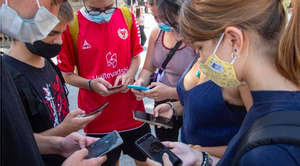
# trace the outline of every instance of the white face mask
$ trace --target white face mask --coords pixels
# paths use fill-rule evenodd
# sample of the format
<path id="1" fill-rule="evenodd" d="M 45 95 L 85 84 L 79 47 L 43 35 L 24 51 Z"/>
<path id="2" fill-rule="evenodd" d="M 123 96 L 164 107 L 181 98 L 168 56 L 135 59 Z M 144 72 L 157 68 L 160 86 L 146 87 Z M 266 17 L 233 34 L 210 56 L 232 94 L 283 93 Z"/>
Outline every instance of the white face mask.
<path id="1" fill-rule="evenodd" d="M 39 8 L 34 18 L 32 19 L 24 19 L 20 17 L 16 11 L 8 6 L 8 4 L 7 0 L 5 0 L 5 4 L 2 4 L 2 6 L 0 9 L 1 30 L 0 32 L 5 34 L 19 41 L 24 42 L 32 42 L 46 38 L 47 36 L 59 22 L 59 20 L 45 8 L 44 7 L 40 7 L 38 0 L 37 0 L 37 4 Z"/>

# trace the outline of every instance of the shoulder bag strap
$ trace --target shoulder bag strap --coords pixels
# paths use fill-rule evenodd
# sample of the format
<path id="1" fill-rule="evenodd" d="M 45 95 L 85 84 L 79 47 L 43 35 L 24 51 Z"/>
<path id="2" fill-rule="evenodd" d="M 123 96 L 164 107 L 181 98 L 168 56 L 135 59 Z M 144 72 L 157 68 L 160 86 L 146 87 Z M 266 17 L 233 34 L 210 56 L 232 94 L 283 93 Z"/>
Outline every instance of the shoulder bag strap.
<path id="1" fill-rule="evenodd" d="M 172 58 L 175 53 L 178 49 L 182 43 L 182 41 L 179 41 L 179 43 L 178 41 L 174 47 L 170 49 L 170 51 L 162 65 L 158 72 L 161 74 L 169 62 Z"/>

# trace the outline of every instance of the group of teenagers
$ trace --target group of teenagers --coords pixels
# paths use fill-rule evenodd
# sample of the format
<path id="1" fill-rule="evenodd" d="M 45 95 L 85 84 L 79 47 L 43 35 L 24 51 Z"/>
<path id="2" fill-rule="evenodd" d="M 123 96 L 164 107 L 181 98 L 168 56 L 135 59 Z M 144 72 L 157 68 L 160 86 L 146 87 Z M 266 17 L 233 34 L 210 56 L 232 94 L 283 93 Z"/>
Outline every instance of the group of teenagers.
<path id="1" fill-rule="evenodd" d="M 1 7 L 1 32 L 14 38 L 10 50 L 1 57 L 1 145 L 3 149 L 1 155 L 1 162 L 6 165 L 118 165 L 121 152 L 132 157 L 138 166 L 146 165 L 157 166 L 162 165 L 146 157 L 135 145 L 135 141 L 151 131 L 149 124 L 134 120 L 132 114 L 133 110 L 145 111 L 142 99 L 147 97 L 155 100 L 153 112 L 154 116 L 163 116 L 171 119 L 174 125 L 173 130 L 155 126 L 156 137 L 183 161 L 182 165 L 232 165 L 242 139 L 252 125 L 263 117 L 276 112 L 300 111 L 300 7 L 300 1 L 293 0 L 293 13 L 289 23 L 281 0 L 257 0 L 253 1 L 237 0 L 149 0 L 151 12 L 158 25 L 151 31 L 145 62 L 135 82 L 135 78 L 140 62 L 140 54 L 143 50 L 139 35 L 139 29 L 133 14 L 128 19 L 123 8 L 115 7 L 114 0 L 83 0 L 83 7 L 74 13 L 69 3 L 58 0 L 33 0 L 26 2 L 15 0 L 3 0 Z M 258 146 L 245 153 L 235 165 L 300 165 L 300 145 L 280 142 Z M 88 152 L 85 147 L 113 130 L 117 130 L 125 143 L 104 156 L 90 159 L 84 159 Z M 78 109 L 70 111 L 68 107 L 67 91 L 64 82 L 79 88 L 78 97 Z M 34 97 L 30 99 L 22 93 L 22 86 L 16 77 L 23 77 L 22 81 L 27 82 Z M 77 115 L 86 114 L 107 102 L 110 104 L 100 113 L 84 117 Z M 139 85 L 151 88 L 147 92 L 127 88 L 129 84 Z M 163 154 L 164 165 L 171 165 L 168 155 Z M 79 32 L 75 38 L 72 29 L 75 24 Z M 83 128 L 86 136 L 73 133 Z M 154 81 L 150 81 L 150 77 L 155 73 L 159 75 Z M 28 11 L 22 11 L 21 5 L 28 5 Z M 50 60 L 57 55 L 57 66 Z M 115 85 L 123 85 L 123 87 L 109 90 Z M 33 100 L 36 108 L 32 108 L 29 100 Z M 8 20 L 17 20 L 8 25 Z"/>

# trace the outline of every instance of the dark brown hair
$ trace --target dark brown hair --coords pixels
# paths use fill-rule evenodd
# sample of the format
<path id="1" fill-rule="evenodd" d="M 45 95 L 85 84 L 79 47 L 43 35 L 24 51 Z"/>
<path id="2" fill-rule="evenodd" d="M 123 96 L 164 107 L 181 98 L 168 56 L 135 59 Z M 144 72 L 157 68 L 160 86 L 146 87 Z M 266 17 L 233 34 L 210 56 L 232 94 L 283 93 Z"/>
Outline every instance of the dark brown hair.
<path id="1" fill-rule="evenodd" d="M 300 87 L 300 49 L 300 25 L 299 0 L 293 0 L 294 11 L 288 26 L 286 28 L 287 16 L 283 8 L 281 0 L 234 0 L 230 1 L 226 0 L 185 0 L 182 6 L 181 13 L 181 32 L 184 37 L 194 41 L 202 41 L 219 38 L 226 28 L 230 26 L 234 26 L 242 29 L 243 30 L 251 32 L 252 36 L 258 36 L 257 41 L 258 44 L 262 45 L 269 55 L 273 55 L 275 58 L 277 68 L 280 73 Z M 245 43 L 249 45 L 251 43 Z"/>

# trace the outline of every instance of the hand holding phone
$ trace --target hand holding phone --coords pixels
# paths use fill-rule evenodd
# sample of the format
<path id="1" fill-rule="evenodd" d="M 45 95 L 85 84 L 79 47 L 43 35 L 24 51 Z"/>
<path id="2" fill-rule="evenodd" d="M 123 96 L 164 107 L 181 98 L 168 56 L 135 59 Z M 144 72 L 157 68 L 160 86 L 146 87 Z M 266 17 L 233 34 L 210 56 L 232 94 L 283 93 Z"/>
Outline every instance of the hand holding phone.
<path id="1" fill-rule="evenodd" d="M 151 89 L 148 88 L 143 86 L 137 85 L 128 85 L 128 88 L 130 88 L 141 91 L 143 90 L 146 91 Z"/>
<path id="2" fill-rule="evenodd" d="M 170 161 L 171 161 L 174 166 L 180 166 L 182 163 L 181 159 L 178 157 L 170 150 L 165 146 L 156 138 L 150 133 L 147 133 L 147 134 L 138 139 L 135 143 L 135 144 L 145 155 L 151 159 L 160 163 L 163 165 L 163 162 L 162 157 L 164 153 L 167 153 L 169 156 Z"/>
<path id="3" fill-rule="evenodd" d="M 99 157 L 104 155 L 122 144 L 123 144 L 123 141 L 121 137 L 118 133 L 118 132 L 114 130 L 113 132 L 109 133 L 100 139 L 90 145 L 86 147 L 89 152 L 85 159 L 91 159 L 89 158 Z"/>
<path id="4" fill-rule="evenodd" d="M 123 87 L 123 85 L 117 85 L 112 87 L 106 88 L 109 90 L 117 89 Z"/>
<path id="5" fill-rule="evenodd" d="M 133 113 L 133 118 L 136 120 L 148 123 L 157 125 L 172 129 L 173 128 L 173 124 L 171 120 L 171 119 L 164 117 L 160 116 L 156 117 L 155 116 L 154 114 L 151 114 L 140 111 L 134 110 Z"/>
<path id="6" fill-rule="evenodd" d="M 93 115 L 101 111 L 108 105 L 109 105 L 109 102 L 105 103 L 105 104 L 100 106 L 100 108 L 98 107 L 90 112 L 91 113 L 79 115 L 78 117 L 84 117 Z"/>

